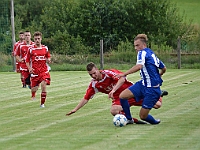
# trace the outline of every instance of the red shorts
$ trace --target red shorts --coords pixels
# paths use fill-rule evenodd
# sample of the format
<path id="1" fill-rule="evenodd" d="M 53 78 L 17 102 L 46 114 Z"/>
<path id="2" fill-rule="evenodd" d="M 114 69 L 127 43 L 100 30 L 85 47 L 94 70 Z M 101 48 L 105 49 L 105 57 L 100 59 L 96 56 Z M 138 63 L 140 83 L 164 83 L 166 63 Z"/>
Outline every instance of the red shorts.
<path id="1" fill-rule="evenodd" d="M 16 62 L 16 72 L 19 73 L 20 73 L 20 63 L 18 62 Z"/>
<path id="2" fill-rule="evenodd" d="M 130 106 L 142 106 L 142 104 L 143 100 L 141 100 L 138 102 L 136 102 L 134 98 L 132 98 L 128 100 Z M 118 99 L 114 99 L 112 102 L 112 105 L 121 105 L 119 97 Z"/>
<path id="3" fill-rule="evenodd" d="M 45 73 L 44 71 L 43 73 L 41 73 L 38 75 L 32 75 L 31 78 L 31 87 L 39 86 L 39 85 L 42 81 L 46 81 L 47 85 L 50 85 L 50 76 L 49 72 Z"/>
<path id="4" fill-rule="evenodd" d="M 142 106 L 143 99 L 142 101 L 142 99 L 138 102 L 136 102 L 134 98 L 132 98 L 128 100 L 130 106 Z M 115 105 L 121 105 L 119 97 L 118 99 L 114 99 L 112 102 L 112 106 Z M 159 97 L 161 98 L 157 101 L 160 101 L 162 104 L 162 97 Z"/>
<path id="5" fill-rule="evenodd" d="M 28 78 L 30 73 L 28 72 L 30 71 L 20 70 L 23 78 L 26 79 Z"/>

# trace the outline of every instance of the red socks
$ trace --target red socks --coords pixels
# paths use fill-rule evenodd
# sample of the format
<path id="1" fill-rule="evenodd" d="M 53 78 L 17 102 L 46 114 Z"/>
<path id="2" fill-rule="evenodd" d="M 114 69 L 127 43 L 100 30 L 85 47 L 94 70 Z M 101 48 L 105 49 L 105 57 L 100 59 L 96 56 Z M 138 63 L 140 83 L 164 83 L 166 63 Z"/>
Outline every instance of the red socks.
<path id="1" fill-rule="evenodd" d="M 42 92 L 41 95 L 41 105 L 45 103 L 47 93 L 46 92 Z"/>
<path id="2" fill-rule="evenodd" d="M 36 91 L 32 92 L 30 93 L 32 93 L 32 97 L 36 97 L 35 96 Z"/>

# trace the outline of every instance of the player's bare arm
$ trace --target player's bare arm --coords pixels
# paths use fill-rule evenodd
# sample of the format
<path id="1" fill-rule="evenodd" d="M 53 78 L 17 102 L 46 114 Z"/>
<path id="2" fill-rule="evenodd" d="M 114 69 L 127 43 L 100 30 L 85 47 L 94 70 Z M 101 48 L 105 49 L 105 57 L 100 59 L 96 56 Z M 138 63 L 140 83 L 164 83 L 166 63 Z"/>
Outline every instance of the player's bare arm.
<path id="1" fill-rule="evenodd" d="M 129 74 L 135 73 L 136 72 L 140 70 L 143 66 L 142 64 L 137 64 L 130 69 L 124 73 L 125 76 Z"/>
<path id="2" fill-rule="evenodd" d="M 31 65 L 27 62 L 26 61 L 26 65 L 29 71 L 29 73 L 33 73 L 33 68 L 29 66 Z"/>
<path id="3" fill-rule="evenodd" d="M 75 108 L 65 115 L 68 116 L 74 113 L 80 109 L 82 107 L 89 101 L 83 98 Z"/>
<path id="4" fill-rule="evenodd" d="M 48 58 L 47 61 L 49 63 L 51 63 L 51 58 Z"/>
<path id="5" fill-rule="evenodd" d="M 16 56 L 16 60 L 19 62 L 23 62 L 24 61 L 23 57 L 22 60 L 17 54 Z"/>
<path id="6" fill-rule="evenodd" d="M 118 81 L 116 85 L 114 86 L 112 90 L 108 95 L 109 98 L 113 98 L 113 95 L 115 92 L 116 91 L 122 86 L 125 81 L 125 77 L 121 77 Z"/>
<path id="7" fill-rule="evenodd" d="M 132 68 L 125 72 L 121 74 L 118 74 L 117 77 L 123 77 L 129 74 L 134 73 L 140 70 L 143 66 L 142 64 L 138 64 L 132 67 Z"/>
<path id="8" fill-rule="evenodd" d="M 165 67 L 161 69 L 160 70 L 160 75 L 162 76 L 166 71 L 166 67 Z"/>

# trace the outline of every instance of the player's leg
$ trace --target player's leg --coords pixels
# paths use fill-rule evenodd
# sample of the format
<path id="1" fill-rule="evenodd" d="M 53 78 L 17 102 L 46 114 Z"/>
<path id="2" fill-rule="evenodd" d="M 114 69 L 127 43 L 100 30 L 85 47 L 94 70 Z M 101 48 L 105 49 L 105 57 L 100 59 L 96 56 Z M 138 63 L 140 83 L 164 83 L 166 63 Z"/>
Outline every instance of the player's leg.
<path id="1" fill-rule="evenodd" d="M 121 93 L 120 94 L 119 98 L 120 96 L 120 102 L 124 112 L 125 112 L 125 115 L 128 121 L 128 124 L 133 124 L 133 120 L 130 112 L 130 106 L 128 102 L 128 99 L 134 97 L 133 93 L 128 89 L 126 89 Z"/>
<path id="2" fill-rule="evenodd" d="M 30 80 L 31 76 L 28 71 L 26 73 L 25 84 L 28 85 L 29 89 L 31 89 L 31 81 Z"/>
<path id="3" fill-rule="evenodd" d="M 41 83 L 41 103 L 40 107 L 45 107 L 44 104 L 46 100 L 46 94 L 47 96 L 46 87 L 46 82 L 44 79 Z"/>
<path id="4" fill-rule="evenodd" d="M 149 122 L 151 124 L 159 124 L 160 122 L 160 120 L 153 119 L 155 118 L 149 114 L 150 111 L 154 106 L 160 97 L 160 89 L 159 87 L 157 88 L 145 88 L 144 96 L 145 94 L 145 96 L 143 100 L 142 108 L 140 110 L 140 118 L 145 121 Z"/>
<path id="5" fill-rule="evenodd" d="M 121 104 L 120 106 L 120 101 L 119 104 L 112 105 L 110 111 L 110 113 L 114 116 L 117 114 L 121 114 L 125 115 L 124 111 L 123 110 Z M 146 123 L 142 121 L 137 119 L 138 118 L 132 118 L 134 121 L 134 123 L 139 124 L 146 124 Z"/>
<path id="6" fill-rule="evenodd" d="M 26 74 L 24 70 L 21 70 L 21 76 L 22 88 L 26 88 L 25 78 L 25 74 Z"/>
<path id="7" fill-rule="evenodd" d="M 30 83 L 31 89 L 31 99 L 33 100 L 37 99 L 35 98 L 36 96 L 36 91 L 38 90 L 39 86 L 39 78 L 36 76 L 31 76 L 30 80 L 31 84 Z"/>
<path id="8" fill-rule="evenodd" d="M 47 94 L 46 85 L 50 85 L 50 74 L 48 73 L 44 73 L 46 74 L 42 74 L 42 79 L 43 79 L 41 83 L 41 103 L 40 107 L 44 107 L 44 102 L 45 104 Z"/>
<path id="9" fill-rule="evenodd" d="M 136 101 L 142 100 L 141 99 L 140 95 L 142 94 L 141 90 L 142 91 L 144 86 L 142 85 L 141 81 L 136 82 L 134 85 L 130 86 L 127 90 L 126 88 L 122 93 L 121 91 L 119 98 L 120 96 L 120 102 L 123 109 L 125 113 L 126 117 L 131 124 L 132 118 L 130 111 L 130 106 L 128 102 L 128 98 L 129 99 L 134 97 Z"/>
<path id="10" fill-rule="evenodd" d="M 153 108 L 157 109 L 161 107 L 162 105 L 162 97 L 160 97 L 160 98 L 156 103 Z"/>

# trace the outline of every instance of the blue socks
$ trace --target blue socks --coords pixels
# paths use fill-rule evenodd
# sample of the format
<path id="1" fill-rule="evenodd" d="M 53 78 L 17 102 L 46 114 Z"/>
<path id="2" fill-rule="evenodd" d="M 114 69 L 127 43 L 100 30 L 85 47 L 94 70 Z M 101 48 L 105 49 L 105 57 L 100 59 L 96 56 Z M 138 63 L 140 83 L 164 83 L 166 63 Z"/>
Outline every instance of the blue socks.
<path id="1" fill-rule="evenodd" d="M 154 116 L 151 116 L 149 113 L 146 119 L 141 119 L 143 120 L 150 123 L 151 124 L 159 124 L 160 122 L 160 120 L 156 120 L 152 117 Z"/>
<path id="2" fill-rule="evenodd" d="M 127 99 L 121 99 L 120 97 L 120 102 L 126 117 L 128 120 L 132 120 L 132 117 L 130 111 L 130 106 Z"/>

